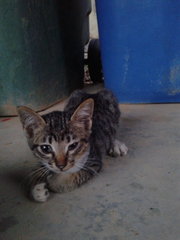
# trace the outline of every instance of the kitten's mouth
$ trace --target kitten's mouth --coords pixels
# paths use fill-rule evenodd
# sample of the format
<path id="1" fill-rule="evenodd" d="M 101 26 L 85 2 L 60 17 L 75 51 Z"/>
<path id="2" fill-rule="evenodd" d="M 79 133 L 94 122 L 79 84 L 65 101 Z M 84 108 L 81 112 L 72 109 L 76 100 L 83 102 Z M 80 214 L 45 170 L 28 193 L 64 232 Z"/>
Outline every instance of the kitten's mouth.
<path id="1" fill-rule="evenodd" d="M 60 171 L 64 171 L 62 170 L 66 167 L 63 165 L 56 165 L 56 166 Z"/>
<path id="2" fill-rule="evenodd" d="M 67 165 L 63 166 L 59 167 L 59 168 L 61 172 L 65 172 L 69 170 L 69 169 L 73 167 L 73 165 Z"/>
<path id="3" fill-rule="evenodd" d="M 46 163 L 46 164 L 43 162 L 41 163 L 48 169 L 53 172 L 58 174 L 62 172 L 62 171 L 56 164 L 51 162 L 52 163 Z"/>
<path id="4" fill-rule="evenodd" d="M 53 172 L 58 174 L 61 173 L 61 170 L 56 167 L 50 167 L 49 169 Z"/>

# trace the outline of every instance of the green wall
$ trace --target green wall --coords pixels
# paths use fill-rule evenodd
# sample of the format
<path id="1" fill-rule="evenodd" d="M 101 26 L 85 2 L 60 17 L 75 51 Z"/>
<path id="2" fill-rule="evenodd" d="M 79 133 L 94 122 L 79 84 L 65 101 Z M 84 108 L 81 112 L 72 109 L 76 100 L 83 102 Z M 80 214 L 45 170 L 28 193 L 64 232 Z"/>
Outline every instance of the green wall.
<path id="1" fill-rule="evenodd" d="M 16 114 L 16 105 L 26 105 L 37 110 L 41 109 L 66 96 L 74 89 L 82 86 L 83 78 L 83 47 L 88 38 L 88 12 L 90 9 L 89 1 L 79 0 L 63 0 L 59 1 L 49 0 L 4 0 L 0 0 L 0 115 L 11 115 Z"/>

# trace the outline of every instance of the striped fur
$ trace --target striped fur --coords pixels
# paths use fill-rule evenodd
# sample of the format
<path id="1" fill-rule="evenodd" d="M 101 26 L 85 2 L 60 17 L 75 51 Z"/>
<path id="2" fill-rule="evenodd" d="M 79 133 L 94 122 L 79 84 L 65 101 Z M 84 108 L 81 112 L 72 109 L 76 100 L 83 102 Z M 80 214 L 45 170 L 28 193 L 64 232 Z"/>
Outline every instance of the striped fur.
<path id="1" fill-rule="evenodd" d="M 49 189 L 55 192 L 64 192 L 72 190 L 86 182 L 100 171 L 102 166 L 102 156 L 106 153 L 113 151 L 115 142 L 116 132 L 119 123 L 120 113 L 116 99 L 109 90 L 103 90 L 96 94 L 88 94 L 82 91 L 78 90 L 71 95 L 67 104 L 63 112 L 57 111 L 41 116 L 30 109 L 26 107 L 19 107 L 18 112 L 23 126 L 25 130 L 29 145 L 35 156 L 37 156 L 40 160 L 40 165 L 31 173 L 30 182 L 31 188 L 40 183 L 46 183 Z M 126 150 L 122 153 L 126 155 Z"/>

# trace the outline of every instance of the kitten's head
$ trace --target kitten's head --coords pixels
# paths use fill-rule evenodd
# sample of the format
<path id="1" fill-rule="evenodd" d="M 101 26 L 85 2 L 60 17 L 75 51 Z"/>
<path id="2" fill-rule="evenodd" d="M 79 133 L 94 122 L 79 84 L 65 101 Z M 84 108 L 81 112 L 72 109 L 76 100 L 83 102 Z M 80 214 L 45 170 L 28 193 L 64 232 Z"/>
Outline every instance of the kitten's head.
<path id="1" fill-rule="evenodd" d="M 43 165 L 47 167 L 50 170 L 58 173 L 63 172 L 75 172 L 82 168 L 87 160 L 88 155 L 89 151 L 89 137 L 91 133 L 92 123 L 92 118 L 94 106 L 94 102 L 93 99 L 87 99 L 86 101 L 82 102 L 79 106 L 74 112 L 70 118 L 67 112 L 55 112 L 47 114 L 48 115 L 41 116 L 31 109 L 23 106 L 17 108 L 20 119 L 26 134 L 27 139 L 30 147 L 34 154 L 39 158 Z"/>

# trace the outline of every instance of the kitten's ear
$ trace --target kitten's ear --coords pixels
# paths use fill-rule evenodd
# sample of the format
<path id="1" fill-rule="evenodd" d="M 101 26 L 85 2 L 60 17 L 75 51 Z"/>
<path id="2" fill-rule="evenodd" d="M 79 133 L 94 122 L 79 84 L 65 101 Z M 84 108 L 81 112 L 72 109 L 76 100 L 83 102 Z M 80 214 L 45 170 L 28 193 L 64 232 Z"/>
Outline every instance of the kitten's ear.
<path id="1" fill-rule="evenodd" d="M 42 117 L 34 111 L 33 110 L 29 108 L 24 106 L 19 106 L 21 107 L 17 107 L 17 111 L 22 124 L 24 129 L 26 132 L 28 138 L 34 138 L 32 137 L 36 134 L 34 133 L 44 128 L 46 124 Z"/>
<path id="2" fill-rule="evenodd" d="M 77 127 L 83 128 L 89 130 L 91 129 L 92 125 L 92 119 L 94 107 L 94 101 L 91 97 L 80 104 L 71 117 L 71 123 Z"/>

